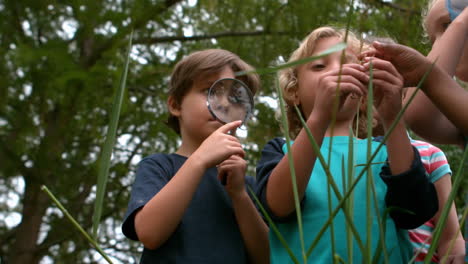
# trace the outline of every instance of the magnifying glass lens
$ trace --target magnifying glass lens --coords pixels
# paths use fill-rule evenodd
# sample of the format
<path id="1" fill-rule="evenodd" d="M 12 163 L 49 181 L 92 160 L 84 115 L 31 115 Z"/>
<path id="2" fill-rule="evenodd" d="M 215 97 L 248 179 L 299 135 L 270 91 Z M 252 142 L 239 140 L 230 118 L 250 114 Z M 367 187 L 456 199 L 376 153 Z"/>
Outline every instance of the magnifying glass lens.
<path id="1" fill-rule="evenodd" d="M 216 119 L 222 123 L 227 123 L 238 120 L 242 120 L 244 122 L 248 120 L 253 110 L 253 96 L 248 87 L 242 82 L 236 79 L 225 78 L 218 80 L 213 84 L 208 93 L 207 102 L 208 107 L 211 113 Z"/>

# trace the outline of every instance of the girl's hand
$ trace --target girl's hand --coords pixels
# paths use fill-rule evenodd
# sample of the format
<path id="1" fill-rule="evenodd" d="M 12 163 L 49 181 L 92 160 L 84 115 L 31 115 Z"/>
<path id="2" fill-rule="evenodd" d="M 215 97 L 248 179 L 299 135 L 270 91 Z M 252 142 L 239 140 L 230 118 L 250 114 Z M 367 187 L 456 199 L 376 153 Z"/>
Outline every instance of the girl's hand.
<path id="1" fill-rule="evenodd" d="M 364 60 L 365 61 L 364 66 L 370 75 L 370 65 L 372 62 L 373 70 L 373 80 L 372 80 L 374 91 L 374 105 L 383 124 L 386 127 L 390 126 L 395 119 L 402 107 L 402 98 L 403 78 L 391 63 L 382 59 L 365 57 Z"/>
<path id="2" fill-rule="evenodd" d="M 227 192 L 232 199 L 241 194 L 245 192 L 245 175 L 247 166 L 247 162 L 241 157 L 237 155 L 232 155 L 217 166 L 218 170 L 218 177 L 221 182 L 225 182 L 225 188 Z"/>
<path id="3" fill-rule="evenodd" d="M 331 119 L 333 111 L 333 105 L 336 99 L 339 99 L 338 112 L 343 114 L 350 113 L 354 115 L 359 99 L 367 93 L 367 87 L 368 77 L 364 72 L 364 66 L 357 64 L 343 64 L 342 69 L 336 69 L 325 72 L 319 78 L 313 111 L 321 115 Z M 339 85 L 339 91 L 337 94 L 337 88 Z"/>

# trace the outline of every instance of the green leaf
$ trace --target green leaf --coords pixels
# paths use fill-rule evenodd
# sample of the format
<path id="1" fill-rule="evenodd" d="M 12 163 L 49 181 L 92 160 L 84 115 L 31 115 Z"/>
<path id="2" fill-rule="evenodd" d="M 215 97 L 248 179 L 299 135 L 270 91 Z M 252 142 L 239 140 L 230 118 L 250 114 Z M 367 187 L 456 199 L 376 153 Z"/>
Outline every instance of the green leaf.
<path id="1" fill-rule="evenodd" d="M 274 67 L 266 68 L 262 68 L 249 71 L 244 71 L 236 72 L 235 75 L 238 76 L 255 73 L 260 74 L 276 73 L 278 71 L 282 69 L 292 67 L 298 65 L 304 64 L 309 62 L 314 61 L 331 54 L 345 49 L 347 45 L 345 44 L 347 43 L 337 43 L 337 44 L 317 55 L 301 59 Z"/>
<path id="2" fill-rule="evenodd" d="M 111 118 L 101 158 L 100 159 L 99 173 L 97 181 L 97 185 L 96 196 L 93 219 L 93 236 L 97 237 L 98 228 L 100 221 L 105 192 L 109 171 L 111 160 L 112 151 L 115 143 L 116 136 L 119 119 L 123 98 L 125 91 L 130 55 L 132 45 L 133 31 L 130 35 L 124 68 L 121 76 L 119 88 L 114 96 Z"/>

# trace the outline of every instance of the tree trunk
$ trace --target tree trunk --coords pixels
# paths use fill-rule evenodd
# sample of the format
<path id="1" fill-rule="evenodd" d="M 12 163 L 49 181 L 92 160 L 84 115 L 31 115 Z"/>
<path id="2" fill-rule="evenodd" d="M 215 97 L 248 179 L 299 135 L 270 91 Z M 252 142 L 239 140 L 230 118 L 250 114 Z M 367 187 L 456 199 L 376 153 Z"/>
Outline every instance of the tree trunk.
<path id="1" fill-rule="evenodd" d="M 44 192 L 40 190 L 40 184 L 34 180 L 25 178 L 25 190 L 23 203 L 22 218 L 15 235 L 15 241 L 8 258 L 7 263 L 12 264 L 34 264 L 39 262 L 40 258 L 37 254 L 38 249 L 37 244 L 38 238 L 43 216 L 46 210 L 48 202 L 48 198 Z"/>

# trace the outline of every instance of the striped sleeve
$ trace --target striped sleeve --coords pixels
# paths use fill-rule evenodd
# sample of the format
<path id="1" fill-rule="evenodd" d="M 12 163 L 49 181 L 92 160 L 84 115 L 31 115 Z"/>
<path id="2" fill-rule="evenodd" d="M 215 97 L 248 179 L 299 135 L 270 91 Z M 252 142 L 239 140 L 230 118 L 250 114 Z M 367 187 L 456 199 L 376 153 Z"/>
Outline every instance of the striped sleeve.
<path id="1" fill-rule="evenodd" d="M 412 145 L 417 148 L 424 166 L 428 174 L 429 180 L 434 183 L 442 177 L 447 174 L 452 174 L 451 170 L 446 157 L 444 153 L 439 148 L 428 143 L 423 141 L 415 140 L 411 140 Z"/>

